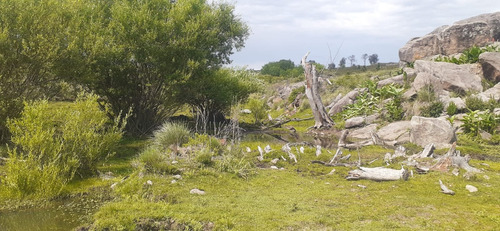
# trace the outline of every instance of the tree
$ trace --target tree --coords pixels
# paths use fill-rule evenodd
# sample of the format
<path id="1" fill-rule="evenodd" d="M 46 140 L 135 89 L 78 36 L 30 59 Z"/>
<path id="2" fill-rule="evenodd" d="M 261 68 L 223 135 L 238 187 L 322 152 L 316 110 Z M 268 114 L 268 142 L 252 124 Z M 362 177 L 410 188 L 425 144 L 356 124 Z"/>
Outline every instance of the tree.
<path id="1" fill-rule="evenodd" d="M 379 59 L 378 60 L 378 56 L 377 54 L 373 54 L 369 56 L 369 61 L 371 65 L 378 63 Z"/>
<path id="2" fill-rule="evenodd" d="M 339 67 L 341 68 L 345 68 L 346 66 L 346 59 L 344 56 L 339 62 Z"/>
<path id="3" fill-rule="evenodd" d="M 356 60 L 355 55 L 352 55 L 348 57 L 348 58 L 350 62 L 350 66 L 352 67 L 354 65 L 352 64 L 356 62 Z"/>
<path id="4" fill-rule="evenodd" d="M 306 61 L 309 54 L 308 52 L 302 59 L 302 65 L 305 71 L 304 70 L 306 80 L 306 84 L 305 93 L 309 101 L 313 114 L 315 121 L 314 128 L 331 127 L 333 120 L 329 117 L 323 104 L 319 92 L 319 84 L 318 77 L 316 74 L 316 66 L 312 63 Z"/>
<path id="5" fill-rule="evenodd" d="M 330 63 L 329 65 L 328 63 L 328 70 L 332 70 L 336 68 L 334 67 L 336 67 L 334 63 Z"/>
<path id="6" fill-rule="evenodd" d="M 362 55 L 363 63 L 364 61 L 364 66 L 366 66 L 366 60 L 368 59 L 369 55 L 365 53 L 365 54 Z"/>
<path id="7" fill-rule="evenodd" d="M 66 42 L 65 32 L 69 24 L 61 15 L 61 4 L 56 0 L 40 1 L 32 1 L 6 0 L 0 2 L 0 142 L 8 140 L 8 130 L 6 126 L 7 118 L 15 118 L 19 116 L 23 107 L 23 102 L 43 98 L 51 98 L 59 92 L 59 77 L 53 73 L 55 65 L 68 58 L 63 49 Z"/>
<path id="8" fill-rule="evenodd" d="M 132 108 L 133 114 L 128 122 L 127 130 L 140 135 L 147 134 L 160 124 L 184 102 L 178 100 L 181 96 L 190 97 L 182 91 L 184 83 L 196 83 L 212 75 L 224 64 L 230 63 L 229 56 L 236 50 L 242 47 L 248 35 L 248 28 L 234 13 L 234 6 L 224 3 L 209 3 L 204 0 L 171 1 L 167 0 L 145 1 L 128 1 L 124 0 L 104 1 L 83 0 L 77 4 L 70 30 L 72 46 L 68 47 L 73 55 L 69 61 L 79 67 L 63 74 L 76 83 L 82 84 L 102 96 L 110 103 L 115 114 Z"/>
<path id="9" fill-rule="evenodd" d="M 275 62 L 270 62 L 264 65 L 261 70 L 261 74 L 265 75 L 278 76 L 285 76 L 291 73 L 291 69 L 292 71 L 296 67 L 293 61 L 289 60 L 286 60 L 282 59 L 282 60 Z"/>

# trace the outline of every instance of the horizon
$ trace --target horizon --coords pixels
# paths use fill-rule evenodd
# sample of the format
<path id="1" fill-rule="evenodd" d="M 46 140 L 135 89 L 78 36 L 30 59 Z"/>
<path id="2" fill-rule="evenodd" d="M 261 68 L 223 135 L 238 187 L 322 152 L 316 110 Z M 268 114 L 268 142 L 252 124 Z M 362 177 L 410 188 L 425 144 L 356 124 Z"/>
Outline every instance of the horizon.
<path id="1" fill-rule="evenodd" d="M 500 11 L 500 4 L 492 0 L 482 0 L 476 1 L 458 0 L 443 2 L 437 2 L 431 0 L 416 2 L 406 0 L 402 1 L 393 0 L 375 1 L 342 1 L 314 0 L 305 3 L 294 0 L 285 1 L 281 0 L 270 2 L 262 0 L 240 0 L 233 3 L 235 7 L 235 13 L 250 27 L 250 35 L 245 43 L 245 47 L 231 56 L 233 62 L 227 66 L 242 67 L 258 70 L 266 63 L 278 61 L 283 59 L 292 61 L 297 65 L 306 52 L 310 52 L 309 58 L 321 64 L 326 65 L 333 62 L 337 67 L 341 58 L 355 55 L 356 59 L 355 65 L 363 65 L 362 54 L 377 54 L 381 63 L 399 63 L 399 49 L 413 38 L 423 36 L 444 25 L 451 25 L 457 21 L 483 14 L 496 12 Z"/>

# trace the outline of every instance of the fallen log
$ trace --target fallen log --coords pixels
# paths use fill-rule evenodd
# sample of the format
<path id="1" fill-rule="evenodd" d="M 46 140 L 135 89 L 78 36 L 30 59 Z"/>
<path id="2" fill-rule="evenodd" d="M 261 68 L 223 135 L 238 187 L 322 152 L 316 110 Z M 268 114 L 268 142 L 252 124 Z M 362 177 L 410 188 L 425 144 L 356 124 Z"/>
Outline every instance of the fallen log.
<path id="1" fill-rule="evenodd" d="M 392 181 L 399 180 L 404 179 L 402 180 L 407 180 L 409 176 L 409 172 L 403 168 L 399 170 L 390 169 L 381 167 L 373 168 L 360 167 L 360 168 L 355 170 L 349 171 L 348 176 L 345 178 L 348 180 L 357 180 L 364 179 L 378 181 Z"/>
<path id="2" fill-rule="evenodd" d="M 439 180 L 441 190 L 442 190 L 441 192 L 445 194 L 452 195 L 456 194 L 455 193 L 455 192 L 449 189 L 445 186 L 441 180 Z"/>
<path id="3" fill-rule="evenodd" d="M 452 147 L 449 150 L 445 155 L 439 158 L 437 163 L 433 166 L 432 165 L 431 170 L 435 170 L 443 172 L 447 172 L 451 166 L 455 166 L 461 168 L 465 170 L 469 173 L 481 173 L 482 171 L 469 165 L 468 163 L 471 159 L 469 155 L 464 156 L 460 156 L 460 152 L 456 150 L 456 143 L 453 143 Z"/>

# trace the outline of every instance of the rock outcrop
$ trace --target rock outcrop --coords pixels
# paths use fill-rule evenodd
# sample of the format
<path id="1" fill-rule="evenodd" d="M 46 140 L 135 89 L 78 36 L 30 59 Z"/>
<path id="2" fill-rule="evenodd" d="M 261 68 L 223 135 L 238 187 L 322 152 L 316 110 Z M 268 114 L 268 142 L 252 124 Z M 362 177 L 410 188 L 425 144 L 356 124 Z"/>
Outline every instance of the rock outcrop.
<path id="1" fill-rule="evenodd" d="M 494 83 L 499 83 L 500 81 L 500 52 L 484 52 L 486 53 L 482 53 L 479 57 L 479 63 L 481 64 L 483 72 L 484 78 Z"/>
<path id="2" fill-rule="evenodd" d="M 383 140 L 388 141 L 397 141 L 397 143 L 402 143 L 409 142 L 410 139 L 409 132 L 411 128 L 411 124 L 410 121 L 397 121 L 399 122 L 394 122 L 387 125 L 381 128 L 377 131 L 377 135 Z"/>
<path id="3" fill-rule="evenodd" d="M 500 101 L 500 83 L 497 83 L 494 87 L 490 88 L 487 90 L 476 95 L 474 96 L 478 98 L 485 102 L 491 99 L 493 99 L 497 101 Z"/>
<path id="4" fill-rule="evenodd" d="M 421 147 L 425 147 L 427 144 L 432 143 L 438 148 L 446 148 L 450 146 L 456 139 L 455 130 L 449 121 L 443 118 L 429 118 L 417 116 L 413 116 L 411 120 L 410 141 L 411 142 L 421 146 Z"/>
<path id="5" fill-rule="evenodd" d="M 452 63 L 417 60 L 414 65 L 417 75 L 412 85 L 412 89 L 417 92 L 418 91 L 425 86 L 429 84 L 433 86 L 435 92 L 446 91 L 453 91 L 459 93 L 464 93 L 471 90 L 473 91 L 482 92 L 483 88 L 481 82 L 481 68 L 476 64 L 469 64 L 457 65 Z"/>
<path id="6" fill-rule="evenodd" d="M 500 12 L 495 12 L 497 13 L 484 14 L 457 22 L 450 26 L 443 26 L 438 28 L 432 32 L 422 37 L 412 39 L 403 47 L 399 51 L 399 56 L 401 61 L 410 63 L 416 60 L 436 55 L 452 55 L 463 51 L 475 45 L 478 46 L 485 46 L 494 42 L 500 40 Z"/>
<path id="7" fill-rule="evenodd" d="M 368 89 L 364 88 L 357 88 L 352 91 L 348 93 L 334 104 L 330 109 L 328 113 L 329 115 L 333 115 L 342 111 L 346 106 L 351 104 L 354 103 L 354 102 L 356 98 L 361 92 L 364 92 Z"/>

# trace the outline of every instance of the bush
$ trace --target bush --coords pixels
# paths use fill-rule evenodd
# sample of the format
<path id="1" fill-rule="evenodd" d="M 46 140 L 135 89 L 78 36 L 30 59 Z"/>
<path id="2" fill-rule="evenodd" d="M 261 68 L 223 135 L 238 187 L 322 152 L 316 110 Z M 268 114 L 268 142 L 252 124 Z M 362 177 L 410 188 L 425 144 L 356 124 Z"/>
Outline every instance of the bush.
<path id="1" fill-rule="evenodd" d="M 208 134 L 198 134 L 198 133 L 194 135 L 194 137 L 189 138 L 189 141 L 183 146 L 190 147 L 196 147 L 200 149 L 206 148 L 207 149 L 216 154 L 220 154 L 223 150 L 223 146 L 216 137 L 207 135 Z"/>
<path id="2" fill-rule="evenodd" d="M 450 117 L 451 116 L 456 114 L 458 110 L 456 104 L 452 101 L 450 101 L 447 108 L 447 113 Z"/>
<path id="3" fill-rule="evenodd" d="M 253 163 L 245 158 L 243 150 L 238 147 L 233 147 L 224 153 L 222 159 L 218 161 L 216 166 L 218 171 L 231 173 L 236 175 L 242 178 L 247 179 L 251 176 L 256 173 L 254 167 Z"/>
<path id="4" fill-rule="evenodd" d="M 14 147 L 8 150 L 9 160 L 6 167 L 6 184 L 14 194 L 22 197 L 32 194 L 50 196 L 56 195 L 68 181 L 72 179 L 75 173 L 82 177 L 88 176 L 97 173 L 97 166 L 98 162 L 111 155 L 122 136 L 122 131 L 126 123 L 117 119 L 111 122 L 108 117 L 109 111 L 101 111 L 95 95 L 80 95 L 75 102 L 56 107 L 51 106 L 47 101 L 41 101 L 25 104 L 25 108 L 20 118 L 8 120 L 8 126 L 12 134 L 11 140 Z"/>
<path id="5" fill-rule="evenodd" d="M 175 150 L 179 146 L 185 143 L 189 140 L 190 135 L 190 131 L 184 124 L 169 122 L 165 122 L 161 127 L 161 128 L 155 131 L 153 139 L 153 144 L 162 150 L 167 150 L 171 145 L 175 145 Z"/>
<path id="6" fill-rule="evenodd" d="M 420 115 L 426 117 L 439 117 L 443 111 L 444 110 L 444 106 L 442 102 L 438 101 L 436 101 L 429 104 L 431 105 L 425 106 L 420 109 L 421 111 Z"/>
<path id="7" fill-rule="evenodd" d="M 160 151 L 156 147 L 152 146 L 147 148 L 139 155 L 138 160 L 142 164 L 144 168 L 148 173 L 165 174 L 177 174 L 180 172 L 176 166 L 172 165 L 165 153 Z"/>
<path id="8" fill-rule="evenodd" d="M 428 84 L 427 84 L 418 92 L 417 93 L 417 100 L 419 100 L 421 102 L 432 102 L 436 100 L 436 97 L 434 89 L 432 85 Z"/>
<path id="9" fill-rule="evenodd" d="M 472 111 L 466 114 L 462 120 L 464 124 L 460 127 L 464 128 L 464 133 L 468 134 L 472 136 L 477 137 L 482 129 L 483 130 L 490 133 L 495 133 L 496 128 L 500 123 L 500 117 L 488 111 L 483 112 L 477 111 Z"/>
<path id="10" fill-rule="evenodd" d="M 287 103 L 289 104 L 293 103 L 293 102 L 297 97 L 299 94 L 304 93 L 305 93 L 305 86 L 303 86 L 293 89 L 288 98 Z"/>
<path id="11" fill-rule="evenodd" d="M 246 105 L 251 111 L 254 118 L 255 125 L 256 124 L 261 124 L 261 121 L 265 119 L 267 114 L 266 113 L 268 107 L 265 100 L 257 98 L 258 97 L 254 96 L 249 99 L 247 104 Z"/>
<path id="12" fill-rule="evenodd" d="M 472 96 L 468 96 L 465 101 L 466 105 L 466 106 L 470 111 L 474 111 L 478 110 L 482 111 L 487 109 L 487 104 L 480 99 L 480 98 Z"/>

